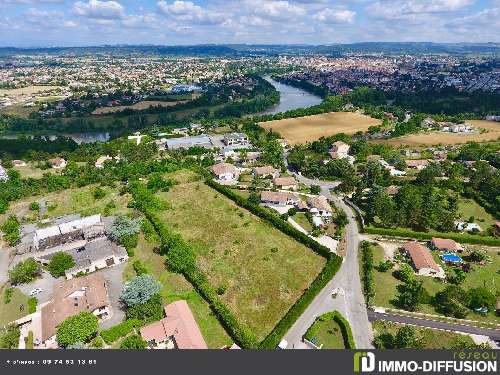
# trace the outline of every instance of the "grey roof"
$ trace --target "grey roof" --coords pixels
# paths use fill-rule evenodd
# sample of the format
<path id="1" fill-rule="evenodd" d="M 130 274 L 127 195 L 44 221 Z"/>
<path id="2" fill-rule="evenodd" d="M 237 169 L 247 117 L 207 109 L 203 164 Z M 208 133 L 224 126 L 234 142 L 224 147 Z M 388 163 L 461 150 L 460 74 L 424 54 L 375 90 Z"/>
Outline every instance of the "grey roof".
<path id="1" fill-rule="evenodd" d="M 195 146 L 200 147 L 212 149 L 214 146 L 209 136 L 205 135 L 199 135 L 197 136 L 193 136 L 177 138 L 171 138 L 166 140 L 166 142 L 168 149 L 176 150 L 177 149 L 188 149 Z"/>
<path id="2" fill-rule="evenodd" d="M 86 244 L 85 247 L 71 250 L 66 253 L 72 256 L 75 261 L 75 266 L 70 271 L 72 272 L 84 268 L 97 261 L 114 256 L 118 257 L 127 255 L 125 248 L 121 247 L 105 238 L 101 238 Z"/>

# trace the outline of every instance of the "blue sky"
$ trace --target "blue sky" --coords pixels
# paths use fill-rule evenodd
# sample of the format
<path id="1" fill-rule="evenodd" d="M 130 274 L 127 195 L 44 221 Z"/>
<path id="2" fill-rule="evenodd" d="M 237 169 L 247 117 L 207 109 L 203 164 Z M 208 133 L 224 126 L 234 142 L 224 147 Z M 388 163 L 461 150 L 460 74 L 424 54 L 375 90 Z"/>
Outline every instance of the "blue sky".
<path id="1" fill-rule="evenodd" d="M 320 44 L 371 41 L 491 42 L 500 42 L 500 0 L 227 0 L 146 0 L 142 1 L 122 0 L 0 0 L 0 46 L 71 46 L 113 44 L 169 44 L 232 43 L 269 43 Z"/>

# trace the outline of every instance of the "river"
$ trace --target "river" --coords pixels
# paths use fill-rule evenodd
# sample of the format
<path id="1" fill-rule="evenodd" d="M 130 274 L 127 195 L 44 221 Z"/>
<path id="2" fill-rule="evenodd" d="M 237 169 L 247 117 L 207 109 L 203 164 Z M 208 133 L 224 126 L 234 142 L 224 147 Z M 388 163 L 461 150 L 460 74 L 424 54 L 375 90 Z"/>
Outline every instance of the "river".
<path id="1" fill-rule="evenodd" d="M 274 114 L 291 110 L 301 108 L 306 108 L 320 104 L 323 99 L 302 89 L 281 83 L 274 80 L 268 76 L 264 76 L 263 78 L 273 85 L 280 93 L 280 103 L 259 114 Z"/>
<path id="2" fill-rule="evenodd" d="M 106 142 L 110 140 L 110 134 L 106 132 L 99 133 L 97 132 L 86 132 L 84 133 L 61 133 L 57 135 L 40 135 L 41 137 L 46 138 L 50 140 L 54 140 L 58 137 L 64 137 L 69 138 L 73 140 L 78 144 L 82 144 L 100 142 Z M 5 135 L 1 135 L 0 138 L 5 139 L 15 139 L 24 135 L 10 134 Z M 23 136 L 30 138 L 34 137 L 34 135 L 27 134 Z"/>

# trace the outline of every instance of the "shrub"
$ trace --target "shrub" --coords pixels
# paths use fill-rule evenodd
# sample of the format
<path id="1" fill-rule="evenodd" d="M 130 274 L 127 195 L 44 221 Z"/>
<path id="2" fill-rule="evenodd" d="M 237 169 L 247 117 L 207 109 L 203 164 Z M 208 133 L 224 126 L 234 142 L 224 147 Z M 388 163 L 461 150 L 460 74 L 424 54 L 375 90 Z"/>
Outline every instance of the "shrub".
<path id="1" fill-rule="evenodd" d="M 89 312 L 83 312 L 78 315 L 70 317 L 61 323 L 57 329 L 56 338 L 59 345 L 65 347 L 75 344 L 79 342 L 84 343 L 89 341 L 95 337 L 98 331 L 98 320 L 96 316 Z"/>
<path id="2" fill-rule="evenodd" d="M 52 276 L 56 278 L 60 277 L 65 275 L 65 272 L 75 266 L 75 262 L 72 256 L 64 252 L 57 252 L 51 259 L 47 267 Z"/>
<path id="3" fill-rule="evenodd" d="M 379 263 L 379 265 L 375 268 L 380 272 L 386 272 L 391 269 L 392 269 L 394 265 L 392 261 L 391 260 L 387 260 Z"/>
<path id="4" fill-rule="evenodd" d="M 139 260 L 135 260 L 133 263 L 133 268 L 137 276 L 140 276 L 148 273 L 148 271 L 144 264 Z"/>
<path id="5" fill-rule="evenodd" d="M 0 228 L 4 233 L 4 240 L 11 246 L 15 246 L 20 240 L 20 223 L 18 219 L 15 215 L 11 215 L 4 223 Z"/>
<path id="6" fill-rule="evenodd" d="M 38 211 L 40 210 L 40 206 L 38 202 L 35 201 L 35 202 L 30 203 L 29 208 L 32 211 Z"/>
<path id="7" fill-rule="evenodd" d="M 340 327 L 342 332 L 344 343 L 346 349 L 355 349 L 356 347 L 351 327 L 349 323 L 338 311 L 334 311 L 333 314 L 333 319 Z"/>
<path id="8" fill-rule="evenodd" d="M 468 294 L 460 287 L 455 285 L 450 285 L 443 290 L 437 293 L 434 298 L 434 304 L 437 310 L 446 316 L 450 316 L 461 319 L 465 318 L 468 313 L 467 307 L 470 303 Z"/>
<path id="9" fill-rule="evenodd" d="M 28 313 L 31 314 L 35 312 L 36 312 L 37 304 L 38 304 L 38 300 L 36 297 L 32 297 L 28 299 Z"/>
<path id="10" fill-rule="evenodd" d="M 90 342 L 90 346 L 91 348 L 100 349 L 104 347 L 104 342 L 102 338 L 103 337 L 97 336 Z"/>
<path id="11" fill-rule="evenodd" d="M 361 244 L 362 271 L 363 291 L 366 299 L 366 303 L 369 304 L 370 300 L 375 296 L 374 286 L 373 265 L 373 250 L 369 242 L 363 241 Z"/>
<path id="12" fill-rule="evenodd" d="M 29 330 L 28 335 L 25 339 L 26 350 L 27 349 L 33 349 L 34 345 L 34 335 L 32 331 L 30 331 Z"/>
<path id="13" fill-rule="evenodd" d="M 4 329 L 0 329 L 0 349 L 17 349 L 19 344 L 20 332 L 19 327 L 11 325 Z"/>
<path id="14" fill-rule="evenodd" d="M 120 349 L 146 349 L 147 345 L 146 341 L 143 340 L 141 336 L 140 336 L 136 334 L 129 336 L 123 340 L 120 346 Z"/>
<path id="15" fill-rule="evenodd" d="M 95 200 L 99 200 L 105 197 L 106 195 L 106 191 L 100 187 L 96 187 L 93 191 L 92 194 Z"/>
<path id="16" fill-rule="evenodd" d="M 494 309 L 496 304 L 496 296 L 487 289 L 483 287 L 479 287 L 475 288 L 469 290 L 469 306 L 473 309 L 485 308 L 490 311 Z"/>
<path id="17" fill-rule="evenodd" d="M 111 344 L 120 338 L 125 336 L 129 334 L 133 329 L 139 327 L 142 323 L 137 319 L 128 319 L 123 322 L 108 329 L 100 332 L 100 335 L 107 344 Z"/>
<path id="18" fill-rule="evenodd" d="M 12 296 L 14 292 L 14 288 L 9 288 L 11 287 L 7 288 L 6 287 L 4 294 L 4 304 L 9 304 L 11 302 Z"/>
<path id="19" fill-rule="evenodd" d="M 40 267 L 34 258 L 29 258 L 24 261 L 20 262 L 9 271 L 9 278 L 12 284 L 16 284 L 27 283 L 33 281 L 40 273 Z"/>
<path id="20" fill-rule="evenodd" d="M 394 273 L 394 276 L 401 281 L 405 283 L 409 282 L 415 279 L 415 274 L 413 268 L 409 265 L 405 263 L 403 264 L 402 264 L 399 270 Z"/>
<path id="21" fill-rule="evenodd" d="M 159 294 L 155 294 L 145 302 L 128 307 L 126 313 L 127 319 L 137 319 L 146 322 L 154 321 L 159 320 L 163 317 L 163 308 L 161 296 Z"/>
<path id="22" fill-rule="evenodd" d="M 150 300 L 153 296 L 158 294 L 161 289 L 161 284 L 154 279 L 154 277 L 148 274 L 143 274 L 134 278 L 129 282 L 124 285 L 123 290 L 121 295 L 121 299 L 127 307 L 131 307 L 135 305 L 142 304 Z"/>

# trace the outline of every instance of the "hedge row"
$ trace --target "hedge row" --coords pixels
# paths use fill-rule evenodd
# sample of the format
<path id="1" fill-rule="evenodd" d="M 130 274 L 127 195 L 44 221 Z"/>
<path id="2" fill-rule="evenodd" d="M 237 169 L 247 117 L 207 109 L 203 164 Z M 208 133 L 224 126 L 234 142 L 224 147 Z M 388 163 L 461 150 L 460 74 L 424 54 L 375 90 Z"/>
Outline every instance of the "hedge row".
<path id="1" fill-rule="evenodd" d="M 369 227 L 364 227 L 364 233 L 375 234 L 399 237 L 407 237 L 425 240 L 429 240 L 433 237 L 437 237 L 455 240 L 455 241 L 464 243 L 479 244 L 491 246 L 500 246 L 500 240 L 492 237 L 484 237 L 477 235 L 450 233 L 439 233 L 434 234 L 422 232 L 418 232 L 402 229 L 392 229 Z"/>
<path id="2" fill-rule="evenodd" d="M 355 341 L 352 332 L 351 327 L 349 323 L 338 311 L 334 311 L 333 314 L 333 319 L 340 327 L 342 332 L 344 343 L 346 349 L 355 349 L 356 347 Z"/>
<path id="3" fill-rule="evenodd" d="M 263 219 L 269 222 L 275 227 L 287 235 L 292 237 L 301 243 L 310 248 L 318 254 L 326 258 L 330 258 L 330 250 L 316 241 L 312 239 L 307 235 L 301 232 L 269 210 L 257 204 L 251 202 L 245 198 L 237 194 L 229 188 L 219 184 L 212 179 L 207 179 L 206 184 L 219 192 L 236 203 L 239 206 L 246 209 L 262 219 Z"/>
<path id="4" fill-rule="evenodd" d="M 202 297 L 206 300 L 218 319 L 226 330 L 235 341 L 239 345 L 244 348 L 257 348 L 258 342 L 254 334 L 245 327 L 241 326 L 237 319 L 232 313 L 220 300 L 215 290 L 206 277 L 191 261 L 189 265 L 180 270 L 185 277 L 194 287 Z M 162 246 L 166 252 L 175 251 L 177 247 L 182 247 L 184 250 L 191 249 L 190 245 L 183 240 L 178 234 L 174 233 L 160 221 L 156 215 L 149 211 L 143 212 L 150 221 L 160 237 Z"/>
<path id="5" fill-rule="evenodd" d="M 367 241 L 363 241 L 360 246 L 361 251 L 362 267 L 362 272 L 363 290 L 366 300 L 366 302 L 369 306 L 370 299 L 375 295 L 374 288 L 374 279 L 373 272 L 374 264 L 373 250 L 370 245 Z"/>
<path id="6" fill-rule="evenodd" d="M 297 301 L 288 311 L 271 332 L 260 344 L 259 347 L 263 349 L 274 349 L 279 343 L 281 339 L 305 310 L 317 295 L 327 284 L 333 277 L 339 269 L 342 263 L 341 258 L 334 254 L 331 254 L 324 268 L 310 286 Z"/>
<path id="7" fill-rule="evenodd" d="M 104 341 L 108 344 L 110 344 L 114 342 L 120 338 L 125 336 L 131 332 L 135 328 L 141 326 L 141 322 L 137 319 L 128 319 L 119 324 L 112 327 L 106 330 L 100 331 L 100 335 Z"/>

